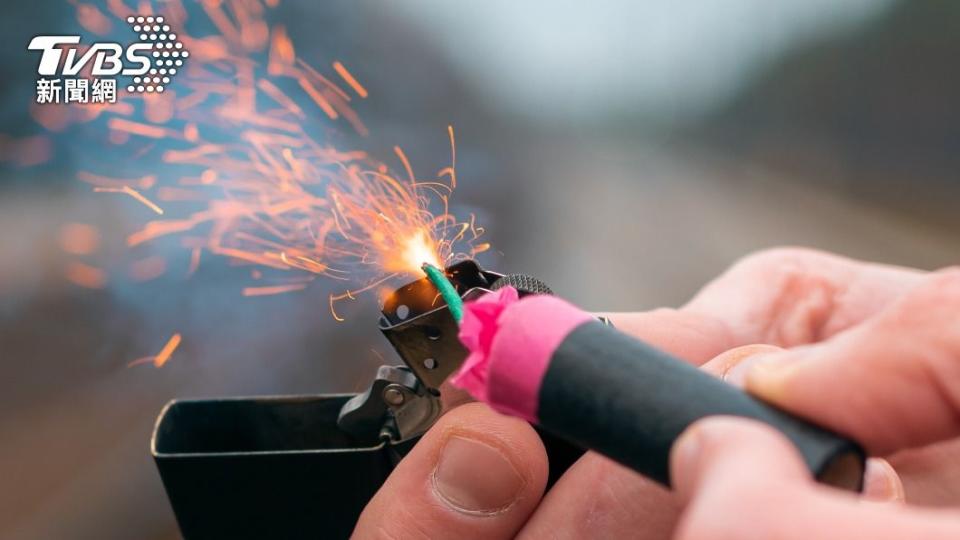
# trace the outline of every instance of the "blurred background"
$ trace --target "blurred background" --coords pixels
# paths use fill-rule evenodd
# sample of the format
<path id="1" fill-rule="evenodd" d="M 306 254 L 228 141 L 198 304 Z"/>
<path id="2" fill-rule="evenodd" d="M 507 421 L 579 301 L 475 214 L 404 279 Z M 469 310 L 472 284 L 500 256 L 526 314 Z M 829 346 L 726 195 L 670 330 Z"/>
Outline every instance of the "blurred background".
<path id="1" fill-rule="evenodd" d="M 403 2 L 283 0 L 266 18 L 285 25 L 302 59 L 322 66 L 340 58 L 372 93 L 357 109 L 371 130 L 367 146 L 389 158 L 392 145 L 401 144 L 417 170 L 434 171 L 448 164 L 447 123 L 456 127 L 459 186 L 452 200 L 458 213 L 476 212 L 495 250 L 481 261 L 489 268 L 539 275 L 561 294 L 591 310 L 638 310 L 682 303 L 714 275 L 751 250 L 786 244 L 813 246 L 861 258 L 931 269 L 957 263 L 960 190 L 960 4 L 944 0 L 822 0 L 472 1 L 408 0 Z M 344 324 L 332 319 L 323 282 L 291 295 L 245 298 L 239 294 L 250 272 L 210 258 L 190 278 L 175 257 L 166 273 L 145 281 L 113 275 L 104 288 L 82 288 L 63 278 L 71 257 L 61 249 L 64 223 L 94 223 L 103 231 L 99 256 L 124 260 L 123 237 L 150 218 L 149 210 L 126 198 L 95 196 L 76 178 L 79 170 L 123 170 L 126 156 L 107 151 L 96 125 L 49 136 L 31 113 L 38 57 L 25 49 L 32 35 L 77 32 L 78 1 L 38 0 L 2 6 L 0 59 L 0 422 L 0 538 L 177 538 L 178 531 L 147 447 L 154 419 L 164 403 L 173 398 L 359 391 L 391 351 L 376 329 L 377 307 L 373 297 L 350 304 Z M 126 363 L 159 350 L 173 332 L 183 332 L 183 344 L 163 369 Z M 142 258 L 163 246 L 145 246 L 136 255 Z"/>

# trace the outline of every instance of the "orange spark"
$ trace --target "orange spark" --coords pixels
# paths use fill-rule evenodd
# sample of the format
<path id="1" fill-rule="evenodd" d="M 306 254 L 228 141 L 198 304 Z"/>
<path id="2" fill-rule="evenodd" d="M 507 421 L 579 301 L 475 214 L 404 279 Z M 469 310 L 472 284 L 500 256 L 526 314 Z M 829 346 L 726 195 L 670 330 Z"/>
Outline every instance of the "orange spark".
<path id="1" fill-rule="evenodd" d="M 174 333 L 157 355 L 150 357 L 146 357 L 134 360 L 128 363 L 127 368 L 146 363 L 153 363 L 154 367 L 159 368 L 163 367 L 181 343 L 181 333 Z"/>
<path id="2" fill-rule="evenodd" d="M 249 287 L 244 288 L 242 292 L 243 296 L 259 296 L 272 295 L 297 291 L 305 289 L 307 285 L 303 282 L 298 284 L 280 285 L 273 286 Z"/>
<path id="3" fill-rule="evenodd" d="M 76 3 L 78 21 L 83 28 L 97 35 L 103 36 L 111 30 L 112 26 L 111 20 L 95 6 L 90 4 Z"/>
<path id="4" fill-rule="evenodd" d="M 304 78 L 301 78 L 298 82 L 303 89 L 313 100 L 333 121 L 339 117 L 338 113 L 333 108 L 327 99 L 308 81 Z"/>
<path id="5" fill-rule="evenodd" d="M 32 136 L 19 139 L 0 133 L 0 162 L 11 162 L 17 165 L 26 167 L 40 164 L 49 160 L 52 155 L 51 140 L 45 136 Z"/>
<path id="6" fill-rule="evenodd" d="M 394 151 L 401 161 L 407 174 L 408 178 L 411 183 L 415 182 L 415 177 L 410 163 L 407 157 L 403 151 L 399 146 L 394 146 Z"/>
<path id="7" fill-rule="evenodd" d="M 162 208 L 161 208 L 137 191 L 125 185 L 121 188 L 116 188 L 98 187 L 94 188 L 94 192 L 108 192 L 125 193 L 149 208 L 158 214 L 163 215 L 164 212 Z"/>
<path id="8" fill-rule="evenodd" d="M 349 86 L 362 98 L 366 98 L 368 95 L 367 91 L 347 69 L 343 64 L 338 61 L 333 62 L 333 67 Z"/>
<path id="9" fill-rule="evenodd" d="M 194 248 L 191 253 L 190 261 L 187 273 L 188 275 L 192 275 L 196 272 L 199 267 L 202 250 L 201 248 Z"/>
<path id="10" fill-rule="evenodd" d="M 100 231 L 95 227 L 87 224 L 77 223 L 67 223 L 60 228 L 59 241 L 62 249 L 66 252 L 73 255 L 90 255 L 98 250 L 100 243 Z"/>
<path id="11" fill-rule="evenodd" d="M 428 238 L 425 231 L 419 231 L 406 240 L 403 249 L 399 264 L 395 265 L 398 271 L 407 271 L 413 267 L 420 268 L 424 263 L 428 263 L 433 266 L 442 268 L 443 265 L 439 258 L 437 247 L 432 240 Z"/>
<path id="12" fill-rule="evenodd" d="M 71 282 L 82 287 L 94 289 L 99 289 L 104 287 L 106 283 L 106 273 L 101 269 L 85 264 L 77 262 L 70 262 L 65 269 L 65 277 Z"/>
<path id="13" fill-rule="evenodd" d="M 132 121 L 121 118 L 111 118 L 108 122 L 108 127 L 113 130 L 118 132 L 139 135 L 144 137 L 160 139 L 167 137 L 176 137 L 180 133 L 173 132 L 161 127 L 139 122 Z"/>
<path id="14" fill-rule="evenodd" d="M 166 270 L 166 261 L 162 256 L 154 255 L 131 263 L 129 273 L 130 278 L 140 282 L 152 280 L 164 274 Z"/>
<path id="15" fill-rule="evenodd" d="M 268 72 L 273 75 L 278 75 L 284 72 L 286 68 L 294 64 L 296 57 L 294 47 L 285 29 L 282 25 L 276 25 L 273 30 L 268 66 Z"/>
<path id="16" fill-rule="evenodd" d="M 334 305 L 369 291 L 382 291 L 396 276 L 420 276 L 423 262 L 442 267 L 485 250 L 490 246 L 477 241 L 483 231 L 472 218 L 466 223 L 449 211 L 449 200 L 456 183 L 456 153 L 453 127 L 448 127 L 451 163 L 431 178 L 418 179 L 406 154 L 397 145 L 395 166 L 390 166 L 360 148 L 336 148 L 331 132 L 340 124 L 366 137 L 367 129 L 351 106 L 351 98 L 368 98 L 368 91 L 339 60 L 329 63 L 338 80 L 298 59 L 294 45 L 283 26 L 268 26 L 264 14 L 275 0 L 213 0 L 200 2 L 200 11 L 220 33 L 196 38 L 177 28 L 191 56 L 163 96 L 119 96 L 119 103 L 95 111 L 105 117 L 109 140 L 127 150 L 133 160 L 163 164 L 140 178 L 110 178 L 90 172 L 77 175 L 97 191 L 125 193 L 161 216 L 127 235 L 127 245 L 135 246 L 169 235 L 183 235 L 182 246 L 191 251 L 188 273 L 196 272 L 202 252 L 228 258 L 236 265 L 256 265 L 250 273 L 268 285 L 244 288 L 243 295 L 258 296 L 303 290 L 318 276 L 342 283 L 347 290 L 330 296 L 331 311 L 338 320 Z M 151 257 L 131 264 L 128 275 L 137 281 L 162 275 L 168 266 Z M 87 113 L 62 114 L 60 118 L 36 109 L 35 117 L 58 130 L 92 117 Z M 181 26 L 187 15 L 181 2 L 171 2 L 163 14 Z M 108 13 L 122 19 L 123 1 L 107 0 Z M 165 205 L 162 209 L 142 193 Z"/>
<path id="17" fill-rule="evenodd" d="M 456 188 L 456 148 L 454 132 L 452 125 L 448 125 L 448 132 L 451 150 L 451 165 L 438 172 L 438 177 L 448 176 L 450 179 L 450 186 L 451 190 Z"/>
<path id="18" fill-rule="evenodd" d="M 82 171 L 77 173 L 77 178 L 82 181 L 98 187 L 108 187 L 121 188 L 129 185 L 133 185 L 141 189 L 149 189 L 155 185 L 157 179 L 156 176 L 150 175 L 144 176 L 136 180 L 111 178 L 105 176 L 97 175 L 88 172 Z"/>

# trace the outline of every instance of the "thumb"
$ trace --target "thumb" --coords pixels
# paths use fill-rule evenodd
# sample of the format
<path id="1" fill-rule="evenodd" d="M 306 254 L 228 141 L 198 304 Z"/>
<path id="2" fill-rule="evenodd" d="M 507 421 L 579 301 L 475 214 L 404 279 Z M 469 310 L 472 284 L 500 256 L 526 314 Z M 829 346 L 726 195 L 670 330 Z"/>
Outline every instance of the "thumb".
<path id="1" fill-rule="evenodd" d="M 671 453 L 671 477 L 674 488 L 684 503 L 689 503 L 695 494 L 702 499 L 714 495 L 711 490 L 719 487 L 723 492 L 715 494 L 721 497 L 732 487 L 742 490 L 761 490 L 772 487 L 777 492 L 793 491 L 797 486 L 805 487 L 812 483 L 810 475 L 795 447 L 782 435 L 760 423 L 736 417 L 717 416 L 698 421 L 685 431 L 673 446 Z"/>
<path id="2" fill-rule="evenodd" d="M 882 539 L 921 538 L 941 539 L 956 538 L 960 530 L 960 521 L 950 513 L 912 510 L 904 506 L 861 502 L 851 494 L 820 486 L 813 482 L 799 454 L 786 438 L 771 428 L 755 421 L 731 417 L 711 417 L 695 423 L 676 441 L 671 454 L 671 477 L 684 508 L 675 537 L 681 540 L 737 539 L 741 540 L 777 538 L 785 540 L 815 538 L 830 540 L 858 538 Z"/>
<path id="3" fill-rule="evenodd" d="M 352 537 L 360 539 L 371 538 L 491 539 L 512 538 L 536 507 L 543 493 L 547 476 L 547 460 L 542 443 L 533 428 L 524 421 L 500 415 L 481 403 L 459 406 L 443 416 L 399 464 L 362 513 Z"/>

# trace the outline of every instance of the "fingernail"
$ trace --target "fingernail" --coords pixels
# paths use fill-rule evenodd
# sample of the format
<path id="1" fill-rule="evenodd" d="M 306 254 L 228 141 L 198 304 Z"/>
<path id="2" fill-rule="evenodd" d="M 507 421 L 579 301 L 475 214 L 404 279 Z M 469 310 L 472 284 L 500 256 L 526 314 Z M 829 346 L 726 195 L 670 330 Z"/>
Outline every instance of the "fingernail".
<path id="1" fill-rule="evenodd" d="M 747 357 L 737 362 L 731 364 L 729 368 L 722 374 L 722 379 L 736 386 L 740 387 L 744 386 L 747 374 L 756 366 L 763 363 L 771 358 L 769 355 L 759 354 Z"/>
<path id="2" fill-rule="evenodd" d="M 864 497 L 871 500 L 882 502 L 902 502 L 906 499 L 901 479 L 893 467 L 885 460 L 881 458 L 869 458 L 866 463 L 863 492 Z"/>
<path id="3" fill-rule="evenodd" d="M 451 436 L 445 443 L 433 476 L 433 484 L 436 493 L 444 502 L 458 511 L 474 514 L 492 514 L 505 510 L 517 500 L 523 488 L 525 481 L 513 465 L 499 449 L 474 439 L 458 436 Z"/>
<path id="4" fill-rule="evenodd" d="M 759 391 L 765 393 L 778 391 L 781 387 L 783 382 L 788 375 L 803 364 L 795 358 L 784 355 L 770 355 L 755 359 L 743 372 L 743 385 L 751 391 Z"/>
<path id="5" fill-rule="evenodd" d="M 721 362 L 725 365 L 721 374 L 722 379 L 736 386 L 743 386 L 745 376 L 751 367 L 770 355 L 784 350 L 773 345 L 761 344 L 752 344 L 730 349 L 710 362 Z"/>
<path id="6" fill-rule="evenodd" d="M 723 377 L 727 381 L 740 387 L 746 388 L 752 391 L 769 389 L 775 386 L 793 369 L 800 363 L 785 354 L 764 354 L 748 358 L 731 368 Z"/>

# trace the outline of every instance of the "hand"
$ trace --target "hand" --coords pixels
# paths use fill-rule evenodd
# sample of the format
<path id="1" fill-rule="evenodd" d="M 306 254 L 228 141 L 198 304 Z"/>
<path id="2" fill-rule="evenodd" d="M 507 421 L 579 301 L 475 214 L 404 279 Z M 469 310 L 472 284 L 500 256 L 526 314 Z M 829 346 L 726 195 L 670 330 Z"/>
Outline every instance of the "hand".
<path id="1" fill-rule="evenodd" d="M 685 485 L 698 488 L 681 490 L 682 498 L 597 454 L 588 453 L 576 463 L 541 501 L 548 467 L 542 445 L 529 424 L 496 414 L 478 403 L 457 408 L 442 418 L 397 468 L 365 510 L 354 534 L 358 538 L 499 538 L 668 537 L 673 533 L 681 503 L 689 503 L 682 530 L 694 530 L 699 484 L 682 476 Z M 746 344 L 763 343 L 804 351 L 804 345 L 835 342 L 879 316 L 917 286 L 933 278 L 919 271 L 857 262 L 808 250 L 781 249 L 763 252 L 744 259 L 707 287 L 682 309 L 610 315 L 617 327 L 720 376 L 733 376 L 746 353 L 769 349 L 750 349 L 720 353 Z M 955 494 L 939 483 L 925 481 L 936 476 L 928 471 L 943 465 L 942 452 L 933 449 L 902 457 L 908 498 L 931 502 L 951 503 Z M 903 490 L 894 471 L 882 461 L 872 460 L 868 467 L 868 489 L 876 498 L 901 499 Z M 747 506 L 740 503 L 731 515 L 751 519 L 755 512 L 742 512 Z M 693 476 L 711 470 L 696 459 Z M 765 470 L 762 474 L 772 481 L 782 476 Z M 717 453 L 703 452 L 704 464 Z M 834 413 L 829 407 L 810 416 Z"/>
<path id="2" fill-rule="evenodd" d="M 907 499 L 935 505 L 956 504 L 960 490 L 958 459 L 960 421 L 960 271 L 953 269 L 924 276 L 922 280 L 874 315 L 823 342 L 755 357 L 738 368 L 744 372 L 748 390 L 764 399 L 857 439 L 870 454 L 887 456 L 903 473 Z M 678 493 L 686 505 L 678 538 L 796 538 L 947 539 L 960 538 L 960 513 L 903 506 L 888 509 L 859 503 L 854 497 L 813 484 L 795 450 L 776 432 L 756 423 L 730 418 L 713 418 L 696 423 L 677 441 L 672 454 L 672 468 Z"/>

